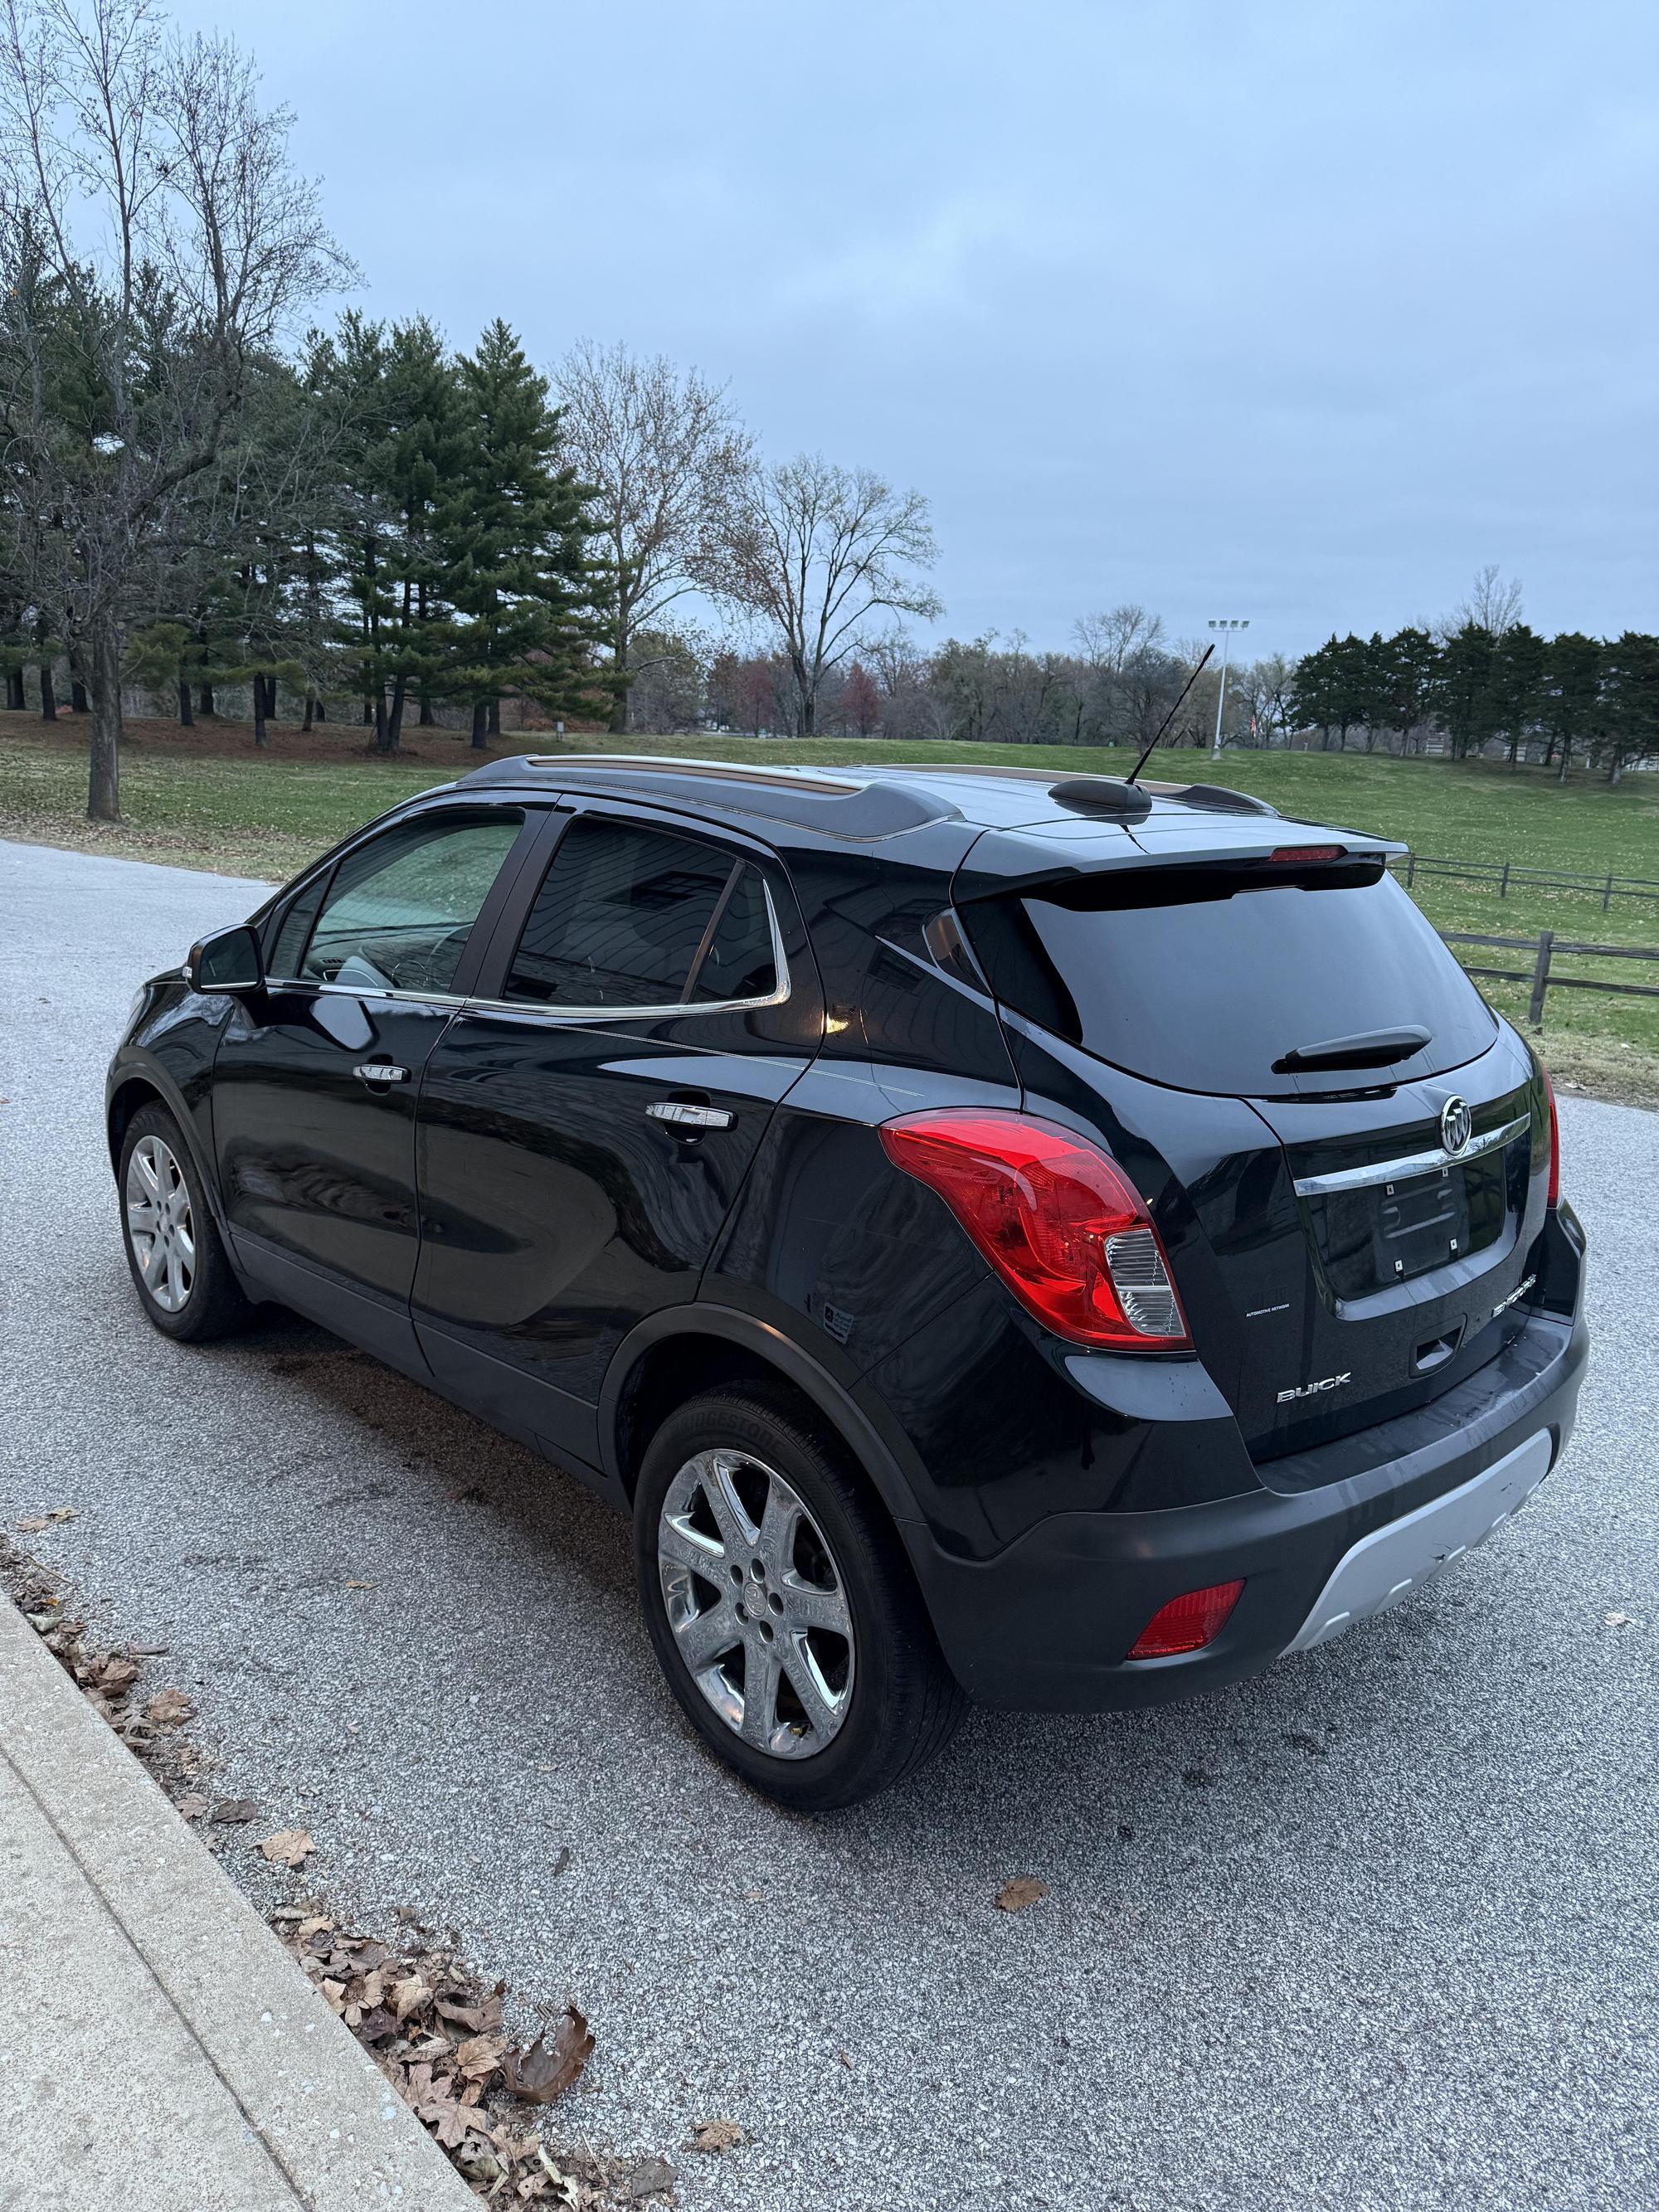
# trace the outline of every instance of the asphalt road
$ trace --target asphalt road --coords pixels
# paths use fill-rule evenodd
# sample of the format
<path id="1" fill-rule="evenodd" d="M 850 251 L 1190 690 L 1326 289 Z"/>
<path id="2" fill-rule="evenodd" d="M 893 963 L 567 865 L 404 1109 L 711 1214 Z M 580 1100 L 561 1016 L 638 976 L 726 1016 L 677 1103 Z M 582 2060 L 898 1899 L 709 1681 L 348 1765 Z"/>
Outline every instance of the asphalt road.
<path id="1" fill-rule="evenodd" d="M 668 2153 L 696 2212 L 988 2212 L 988 2208 L 1598 2208 L 1657 2203 L 1655 1432 L 1659 1425 L 1659 1115 L 1574 1099 L 1565 1103 L 1565 1184 L 1593 1238 L 1594 1364 L 1571 1452 L 1520 1521 L 1407 1607 L 1258 1680 L 1185 1708 L 1085 1720 L 975 1715 L 925 1778 L 876 1804 L 813 1823 L 769 1809 L 700 1754 L 659 1681 L 635 1609 L 626 1529 L 569 1479 L 322 1333 L 279 1316 L 229 1349 L 174 1347 L 143 1322 L 123 1266 L 100 1126 L 103 1069 L 133 986 L 258 896 L 246 882 L 15 846 L 0 848 L 0 1290 L 5 1297 L 0 1516 L 72 1504 L 80 1517 L 32 1540 L 127 1638 L 170 1647 L 155 1675 L 193 1692 L 225 1790 L 316 1834 L 313 1881 L 374 1924 L 411 1905 L 532 2005 L 576 2000 L 593 2021 L 599 2052 L 561 2124 L 621 2147 Z M 737 2118 L 753 2140 L 722 2160 L 681 2150 L 692 2121 Z M 994 1909 L 996 1887 L 1024 1872 L 1053 1893 L 1017 1917 Z M 225 1854 L 249 1889 L 266 1880 L 248 1836 Z"/>

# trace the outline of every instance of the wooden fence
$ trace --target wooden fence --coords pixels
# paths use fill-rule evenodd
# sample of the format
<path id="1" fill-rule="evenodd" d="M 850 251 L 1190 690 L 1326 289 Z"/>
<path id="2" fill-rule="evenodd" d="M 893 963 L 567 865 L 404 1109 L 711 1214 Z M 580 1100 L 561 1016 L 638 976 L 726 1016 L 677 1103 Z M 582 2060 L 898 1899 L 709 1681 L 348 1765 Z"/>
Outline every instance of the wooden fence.
<path id="1" fill-rule="evenodd" d="M 1528 1019 L 1534 1028 L 1542 1025 L 1547 994 L 1551 989 L 1569 988 L 1659 999 L 1659 984 L 1625 983 L 1556 975 L 1553 963 L 1558 955 L 1659 963 L 1659 950 L 1607 945 L 1566 939 L 1547 929 L 1534 939 L 1490 936 L 1456 931 L 1438 932 L 1446 943 L 1533 953 L 1532 965 L 1527 969 L 1476 966 L 1465 962 L 1466 971 L 1472 975 L 1531 984 Z"/>
<path id="2" fill-rule="evenodd" d="M 1659 881 L 1529 868 L 1511 863 L 1482 863 L 1431 858 L 1413 853 L 1393 860 L 1389 865 L 1401 872 L 1407 888 L 1412 888 L 1418 876 L 1447 876 L 1475 882 L 1486 888 L 1496 888 L 1498 897 L 1506 899 L 1510 885 L 1579 891 L 1600 897 L 1602 910 L 1607 912 L 1614 898 L 1659 901 Z"/>

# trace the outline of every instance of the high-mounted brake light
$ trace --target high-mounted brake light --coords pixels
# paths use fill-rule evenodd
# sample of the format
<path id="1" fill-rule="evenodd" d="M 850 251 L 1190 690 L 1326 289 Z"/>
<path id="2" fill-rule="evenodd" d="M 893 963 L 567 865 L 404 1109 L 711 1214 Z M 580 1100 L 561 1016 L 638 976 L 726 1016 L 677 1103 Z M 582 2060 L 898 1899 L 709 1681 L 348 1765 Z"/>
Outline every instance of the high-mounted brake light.
<path id="1" fill-rule="evenodd" d="M 1340 844 L 1275 848 L 1267 857 L 1267 864 L 1272 866 L 1297 865 L 1328 862 L 1346 856 L 1346 848 Z"/>
<path id="2" fill-rule="evenodd" d="M 1547 1207 L 1553 1208 L 1559 1205 L 1560 1190 L 1561 1161 L 1559 1115 L 1553 1089 L 1547 1071 L 1542 1071 L 1549 1115 L 1550 1134 L 1550 1156 L 1547 1200 Z"/>
<path id="3" fill-rule="evenodd" d="M 947 1108 L 911 1114 L 882 1125 L 878 1133 L 894 1164 L 939 1194 L 979 1249 L 1030 1312 L 1055 1333 L 1079 1344 L 1143 1352 L 1189 1349 L 1190 1340 L 1163 1247 L 1143 1200 L 1105 1152 L 1052 1123 L 1019 1113 Z"/>
<path id="4" fill-rule="evenodd" d="M 1245 1585 L 1243 1578 L 1186 1593 L 1165 1604 L 1153 1615 L 1127 1656 L 1132 1660 L 1170 1656 L 1201 1649 L 1214 1640 L 1228 1620 Z"/>

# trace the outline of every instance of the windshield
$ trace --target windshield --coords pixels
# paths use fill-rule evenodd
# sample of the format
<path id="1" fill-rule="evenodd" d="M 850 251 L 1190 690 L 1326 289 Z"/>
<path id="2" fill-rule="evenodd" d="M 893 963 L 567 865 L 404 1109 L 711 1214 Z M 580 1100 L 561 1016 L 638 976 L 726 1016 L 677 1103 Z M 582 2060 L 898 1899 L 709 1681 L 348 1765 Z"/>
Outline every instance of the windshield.
<path id="1" fill-rule="evenodd" d="M 1429 1075 L 1463 1064 L 1487 1048 L 1497 1031 L 1493 1017 L 1432 927 L 1395 881 L 1371 868 L 1336 867 L 1265 881 L 1239 868 L 1121 871 L 967 907 L 962 919 L 994 988 L 1005 1003 L 1114 1064 L 1157 1082 L 1200 1092 L 1263 1095 Z M 1289 1054 L 1358 1035 L 1413 1028 L 1428 1031 L 1431 1042 L 1394 1067 L 1292 1080 L 1273 1065 Z"/>

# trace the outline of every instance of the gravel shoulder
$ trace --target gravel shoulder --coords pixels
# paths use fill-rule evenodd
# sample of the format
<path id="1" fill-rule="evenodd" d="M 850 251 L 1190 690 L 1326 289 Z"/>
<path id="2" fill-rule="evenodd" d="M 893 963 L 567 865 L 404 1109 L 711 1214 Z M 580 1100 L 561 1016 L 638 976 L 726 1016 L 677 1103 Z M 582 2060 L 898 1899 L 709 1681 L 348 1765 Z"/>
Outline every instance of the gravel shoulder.
<path id="1" fill-rule="evenodd" d="M 14 844 L 0 848 L 0 1524 L 68 1504 L 78 1516 L 28 1540 L 120 1636 L 168 1649 L 167 1677 L 196 1697 L 221 1788 L 316 1836 L 307 1880 L 371 1927 L 410 1907 L 510 1983 L 526 2019 L 574 1999 L 592 2019 L 599 2050 L 567 2112 L 574 2132 L 673 2159 L 691 2212 L 981 2212 L 1005 2207 L 1313 2207 L 1613 2208 L 1659 2198 L 1653 1712 L 1659 1621 L 1654 1512 L 1659 1115 L 1565 1098 L 1566 1187 L 1592 1235 L 1593 1366 L 1572 1449 L 1520 1521 L 1406 1608 L 1202 1704 L 1096 1719 L 973 1715 L 943 1760 L 875 1806 L 805 1822 L 757 1801 L 700 1755 L 659 1680 L 635 1613 L 626 1528 L 566 1476 L 320 1331 L 278 1316 L 231 1347 L 200 1352 L 164 1342 L 141 1320 L 123 1265 L 100 1122 L 104 1066 L 132 989 L 204 929 L 241 917 L 261 895 L 250 882 Z M 695 2121 L 736 2119 L 752 2141 L 718 2159 L 682 2148 Z M 246 1839 L 221 1845 L 226 1869 L 258 1901 L 278 1882 Z M 996 1887 L 1026 1873 L 1052 1893 L 1019 1915 L 995 1910 Z"/>

